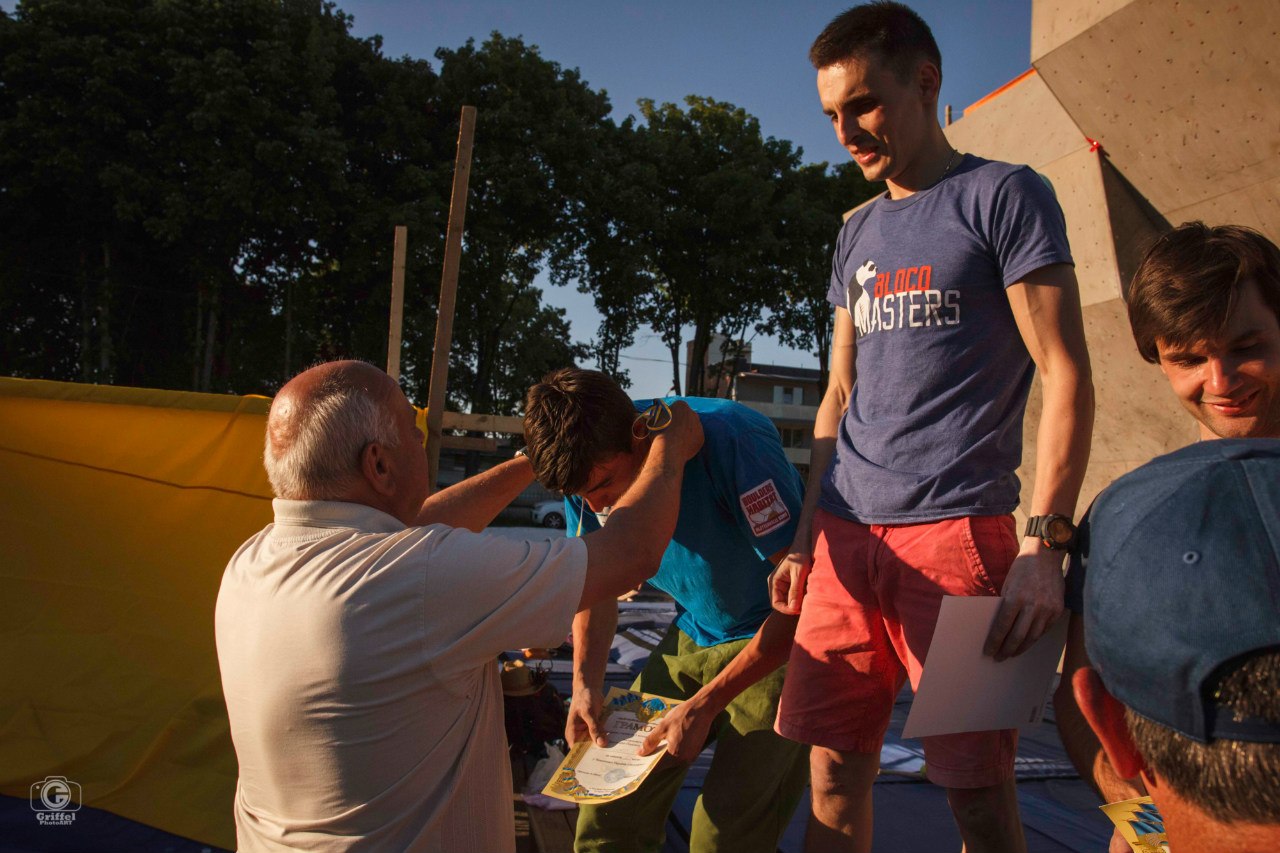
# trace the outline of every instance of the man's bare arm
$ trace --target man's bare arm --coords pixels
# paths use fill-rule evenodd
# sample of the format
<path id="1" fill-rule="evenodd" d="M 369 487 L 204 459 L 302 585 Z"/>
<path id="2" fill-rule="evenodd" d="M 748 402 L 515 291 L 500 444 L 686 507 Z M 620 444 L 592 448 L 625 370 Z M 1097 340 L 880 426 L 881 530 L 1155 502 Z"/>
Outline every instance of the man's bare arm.
<path id="1" fill-rule="evenodd" d="M 1022 338 L 1042 378 L 1043 402 L 1037 433 L 1035 486 L 1030 506 L 1030 515 L 1059 514 L 1073 518 L 1087 463 L 1091 444 L 1094 407 L 1092 378 L 1075 275 L 1070 266 L 1060 264 L 1040 268 L 1006 290 Z M 1002 590 L 1002 601 L 983 650 L 999 660 L 1024 652 L 1062 615 L 1064 587 L 1062 573 L 1063 552 L 1047 549 L 1039 539 L 1025 537 Z"/>
<path id="2" fill-rule="evenodd" d="M 786 662 L 790 653 L 799 617 L 774 611 L 768 617 L 746 647 L 713 679 L 688 700 L 675 707 L 646 739 L 639 752 L 643 755 L 653 754 L 665 739 L 669 753 L 677 760 L 688 763 L 693 761 L 704 748 L 714 720 L 739 694 Z"/>
<path id="3" fill-rule="evenodd" d="M 480 532 L 533 481 L 532 467 L 527 458 L 521 456 L 437 492 L 426 499 L 414 523 L 421 526 L 437 523 Z"/>
<path id="4" fill-rule="evenodd" d="M 1055 719 L 1063 745 L 1081 777 L 1092 786 L 1107 803 L 1143 796 L 1147 793 L 1138 781 L 1123 779 L 1113 767 L 1076 702 L 1072 685 L 1073 676 L 1078 669 L 1091 665 L 1084 643 L 1084 620 L 1078 613 L 1071 613 L 1061 679 L 1054 695 Z"/>
<path id="5" fill-rule="evenodd" d="M 817 412 L 810 455 L 810 470 L 804 499 L 792 545 L 770 578 L 770 597 L 774 609 L 785 614 L 798 615 L 801 606 L 805 583 L 812 561 L 812 527 L 823 479 L 833 457 L 840 423 L 845 414 L 856 377 L 856 346 L 853 322 L 847 310 L 836 308 L 828 386 Z"/>
<path id="6" fill-rule="evenodd" d="M 573 646 L 572 692 L 566 725 L 565 739 L 571 745 L 584 736 L 589 737 L 601 746 L 607 745 L 607 739 L 599 732 L 599 721 L 603 703 L 603 679 L 618 621 L 617 601 L 603 600 L 575 615 L 572 628 Z"/>

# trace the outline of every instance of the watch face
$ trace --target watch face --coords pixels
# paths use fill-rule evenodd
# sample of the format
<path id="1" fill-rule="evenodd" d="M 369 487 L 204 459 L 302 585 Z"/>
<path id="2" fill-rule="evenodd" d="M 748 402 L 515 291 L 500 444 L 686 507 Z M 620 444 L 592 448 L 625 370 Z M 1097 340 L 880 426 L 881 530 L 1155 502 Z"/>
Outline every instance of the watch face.
<path id="1" fill-rule="evenodd" d="M 1056 544 L 1065 544 L 1071 541 L 1074 532 L 1072 523 L 1067 519 L 1062 517 L 1055 517 L 1048 521 L 1045 528 L 1046 538 L 1052 541 Z"/>

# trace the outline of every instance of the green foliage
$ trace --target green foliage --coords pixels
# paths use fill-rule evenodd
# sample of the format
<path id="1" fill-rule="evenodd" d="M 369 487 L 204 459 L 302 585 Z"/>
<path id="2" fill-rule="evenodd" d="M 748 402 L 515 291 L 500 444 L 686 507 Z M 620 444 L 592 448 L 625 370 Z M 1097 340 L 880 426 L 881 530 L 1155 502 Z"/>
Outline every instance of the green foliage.
<path id="1" fill-rule="evenodd" d="M 619 355 L 642 325 L 658 331 L 671 353 L 676 387 L 683 330 L 692 325 L 695 388 L 711 336 L 770 331 L 825 358 L 831 316 L 823 298 L 838 213 L 866 195 L 856 168 L 802 167 L 790 143 L 762 137 L 757 121 L 739 107 L 692 95 L 680 106 L 641 101 L 642 122 L 612 123 L 607 96 L 520 40 L 495 33 L 485 42 L 437 52 L 436 63 L 383 57 L 379 40 L 352 37 L 349 18 L 329 2 L 309 0 L 24 0 L 11 15 L 0 11 L 0 374 L 161 387 L 267 394 L 308 362 L 339 357 L 385 359 L 393 227 L 409 226 L 403 379 L 411 398 L 426 401 L 438 288 L 461 105 L 479 108 L 449 382 L 450 406 L 496 413 L 517 412 L 525 387 L 553 368 L 590 358 L 625 382 Z M 592 293 L 604 319 L 590 344 L 573 344 L 564 311 L 546 306 L 534 281 L 539 272 Z"/>
<path id="2" fill-rule="evenodd" d="M 425 401 L 460 105 L 477 104 L 480 115 L 453 360 L 452 403 L 510 412 L 533 377 L 576 358 L 562 313 L 544 307 L 531 283 L 539 267 L 571 253 L 577 164 L 589 159 L 594 129 L 608 125 L 608 100 L 513 38 L 442 53 L 440 77 L 427 62 L 383 57 L 378 40 L 352 37 L 349 18 L 329 4 L 256 0 L 222 5 L 186 0 L 29 0 L 0 19 L 0 371 L 18 375 L 219 391 L 269 391 L 309 361 L 337 357 L 385 358 L 393 227 L 409 226 L 404 377 L 412 396 Z"/>
<path id="3" fill-rule="evenodd" d="M 762 137 L 757 120 L 735 105 L 691 95 L 682 107 L 643 100 L 639 103 L 643 124 L 624 123 L 597 157 L 598 170 L 587 192 L 589 213 L 584 249 L 573 270 L 603 316 L 593 352 L 601 369 L 617 373 L 619 351 L 631 343 L 640 325 L 653 329 L 667 346 L 672 362 L 672 387 L 680 389 L 683 379 L 678 368 L 687 327 L 694 328 L 687 394 L 704 394 L 709 343 L 717 334 L 740 347 L 751 333 L 774 333 L 788 346 L 815 351 L 825 372 L 833 317 L 825 300 L 833 246 L 844 212 L 874 193 L 852 162 L 828 172 L 826 165 L 800 166 L 800 154 L 786 141 Z"/>
<path id="4" fill-rule="evenodd" d="M 826 389 L 833 324 L 833 310 L 826 297 L 830 286 L 831 260 L 844 213 L 875 195 L 876 189 L 865 180 L 856 164 L 847 162 L 830 169 L 825 163 L 804 166 L 788 175 L 782 204 L 778 212 L 783 238 L 774 299 L 769 304 L 770 313 L 756 323 L 756 331 L 777 336 L 781 343 L 793 348 L 813 352 L 819 363 L 821 392 Z"/>
<path id="5" fill-rule="evenodd" d="M 0 197 L 0 297 L 4 303 L 2 366 L 6 372 L 68 379 L 228 391 L 268 391 L 309 359 L 340 354 L 379 358 L 385 344 L 386 298 L 388 262 L 375 269 L 369 247 L 388 244 L 393 223 L 424 219 L 413 211 L 435 196 L 430 172 L 394 167 L 397 160 L 431 164 L 430 117 L 421 109 L 434 81 L 429 66 L 387 62 L 375 42 L 351 37 L 348 18 L 331 6 L 304 2 L 211 4 L 189 0 L 28 0 L 0 23 L 0 170 L 6 191 Z M 421 276 L 430 257 L 418 251 L 411 266 Z"/>
<path id="6" fill-rule="evenodd" d="M 446 114 L 456 115 L 463 103 L 477 106 L 476 141 L 470 183 L 456 325 L 472 331 L 452 352 L 450 390 L 460 404 L 485 412 L 516 411 L 528 387 L 550 370 L 575 362 L 586 354 L 570 342 L 564 311 L 541 305 L 541 291 L 532 285 L 538 272 L 546 267 L 555 279 L 563 281 L 582 240 L 583 186 L 594 154 L 613 129 L 607 96 L 589 89 L 576 70 L 565 70 L 519 40 L 495 33 L 479 48 L 471 41 L 457 50 L 440 50 L 439 104 Z"/>

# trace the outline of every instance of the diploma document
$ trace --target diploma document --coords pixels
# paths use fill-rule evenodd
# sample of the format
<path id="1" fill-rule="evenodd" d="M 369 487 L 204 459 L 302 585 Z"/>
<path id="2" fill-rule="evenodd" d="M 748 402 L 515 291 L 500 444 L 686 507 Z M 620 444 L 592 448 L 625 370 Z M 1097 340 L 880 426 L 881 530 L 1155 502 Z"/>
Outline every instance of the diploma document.
<path id="1" fill-rule="evenodd" d="M 602 731 L 608 740 L 608 747 L 599 747 L 587 738 L 576 742 L 542 791 L 547 796 L 578 803 L 594 803 L 615 800 L 635 791 L 666 752 L 663 748 L 648 756 L 640 756 L 636 753 L 658 722 L 679 702 L 652 695 L 622 690 L 612 687 L 604 701 L 601 725 Z"/>

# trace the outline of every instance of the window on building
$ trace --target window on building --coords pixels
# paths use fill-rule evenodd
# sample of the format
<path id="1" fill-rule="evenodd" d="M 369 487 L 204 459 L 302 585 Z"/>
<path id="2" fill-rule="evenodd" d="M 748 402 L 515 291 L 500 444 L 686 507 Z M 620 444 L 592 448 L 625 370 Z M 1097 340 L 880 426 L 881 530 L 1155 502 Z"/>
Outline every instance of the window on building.
<path id="1" fill-rule="evenodd" d="M 803 405 L 803 388 L 799 387 L 781 386 L 774 386 L 774 403 L 782 405 Z"/>
<path id="2" fill-rule="evenodd" d="M 786 448 L 802 448 L 806 431 L 801 428 L 783 427 L 779 429 L 782 446 Z"/>

